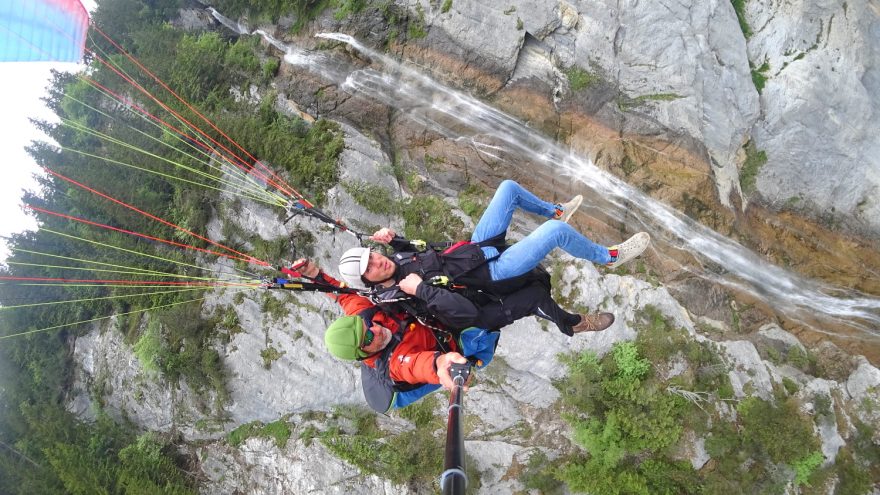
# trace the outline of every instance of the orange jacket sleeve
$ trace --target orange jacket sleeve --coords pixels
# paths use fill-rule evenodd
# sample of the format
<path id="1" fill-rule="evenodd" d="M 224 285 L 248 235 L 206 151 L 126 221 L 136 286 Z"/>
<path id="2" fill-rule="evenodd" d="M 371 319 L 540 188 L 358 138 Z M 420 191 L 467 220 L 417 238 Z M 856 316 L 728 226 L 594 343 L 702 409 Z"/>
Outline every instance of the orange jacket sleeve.
<path id="1" fill-rule="evenodd" d="M 342 307 L 343 311 L 346 315 L 353 315 L 374 305 L 370 300 L 362 296 L 355 294 L 336 294 L 328 293 L 327 295 L 338 303 Z M 323 272 L 320 272 L 316 279 L 327 283 L 337 287 L 343 287 L 342 283 Z"/>

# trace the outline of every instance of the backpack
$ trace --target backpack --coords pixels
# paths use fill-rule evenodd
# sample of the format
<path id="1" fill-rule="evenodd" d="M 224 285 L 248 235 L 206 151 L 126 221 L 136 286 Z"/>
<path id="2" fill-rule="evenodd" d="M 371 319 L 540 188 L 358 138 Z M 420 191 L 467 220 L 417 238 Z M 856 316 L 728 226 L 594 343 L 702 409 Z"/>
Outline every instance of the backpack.
<path id="1" fill-rule="evenodd" d="M 389 361 L 395 349 L 402 340 L 403 332 L 398 332 L 392 335 L 392 340 L 384 350 L 375 362 L 375 368 L 361 364 L 361 379 L 364 396 L 369 406 L 374 410 L 381 413 L 386 413 L 393 408 L 402 408 L 441 388 L 440 384 L 412 384 L 395 381 L 391 379 L 389 371 Z M 501 334 L 497 331 L 489 331 L 475 327 L 471 327 L 460 332 L 458 339 L 459 348 L 464 356 L 474 360 L 478 369 L 482 369 L 492 361 Z"/>

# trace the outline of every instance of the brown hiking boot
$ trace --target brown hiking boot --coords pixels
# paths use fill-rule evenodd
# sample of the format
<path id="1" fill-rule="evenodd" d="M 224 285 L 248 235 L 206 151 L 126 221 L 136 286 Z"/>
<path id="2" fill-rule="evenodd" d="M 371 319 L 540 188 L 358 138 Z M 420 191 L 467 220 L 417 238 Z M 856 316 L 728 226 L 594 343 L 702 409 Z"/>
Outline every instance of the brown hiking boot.
<path id="1" fill-rule="evenodd" d="M 590 315 L 582 314 L 580 322 L 572 327 L 573 334 L 588 332 L 596 332 L 604 330 L 611 326 L 615 319 L 614 314 L 604 312 Z"/>

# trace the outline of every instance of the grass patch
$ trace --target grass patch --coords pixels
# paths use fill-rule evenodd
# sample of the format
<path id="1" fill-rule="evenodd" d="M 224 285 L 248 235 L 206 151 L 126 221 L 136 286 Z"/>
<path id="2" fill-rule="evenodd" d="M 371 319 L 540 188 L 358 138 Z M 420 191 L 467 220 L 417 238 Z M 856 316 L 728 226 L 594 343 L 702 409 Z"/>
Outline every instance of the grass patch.
<path id="1" fill-rule="evenodd" d="M 264 348 L 266 349 L 261 350 L 260 354 L 263 360 L 263 367 L 266 369 L 270 369 L 273 362 L 281 358 L 285 353 L 285 351 L 280 351 L 272 346 L 271 345 Z"/>
<path id="2" fill-rule="evenodd" d="M 453 0 L 444 0 L 444 1 L 441 7 L 441 13 L 448 13 L 451 8 L 453 4 Z"/>
<path id="3" fill-rule="evenodd" d="M 588 88 L 602 81 L 598 75 L 576 66 L 572 66 L 564 71 L 564 73 L 568 79 L 570 87 L 573 92 L 577 92 Z"/>
<path id="4" fill-rule="evenodd" d="M 414 403 L 396 411 L 399 416 L 413 423 L 418 428 L 425 428 L 430 426 L 432 430 L 444 425 L 440 419 L 434 412 L 437 405 L 437 394 L 431 394 Z"/>
<path id="5" fill-rule="evenodd" d="M 751 76 L 754 84 L 760 95 L 768 79 L 767 73 L 770 69 L 769 63 L 766 62 L 757 68 L 751 67 Z"/>
<path id="6" fill-rule="evenodd" d="M 736 14 L 741 30 L 744 35 L 746 39 L 750 38 L 753 33 L 746 19 L 745 14 L 745 9 L 747 0 L 730 0 Z"/>
<path id="7" fill-rule="evenodd" d="M 473 184 L 469 184 L 465 189 L 460 192 L 458 198 L 459 208 L 476 222 L 478 222 L 488 206 L 488 199 L 487 191 L 481 186 Z"/>
<path id="8" fill-rule="evenodd" d="M 410 19 L 407 26 L 408 38 L 415 39 L 425 38 L 427 35 L 427 28 L 425 20 L 425 14 L 421 4 L 416 4 L 416 15 L 415 19 Z"/>
<path id="9" fill-rule="evenodd" d="M 357 203 L 372 213 L 387 215 L 397 214 L 400 209 L 400 201 L 392 196 L 392 192 L 381 186 L 363 181 L 346 181 L 342 183 L 343 188 L 348 192 Z"/>
<path id="10" fill-rule="evenodd" d="M 465 239 L 464 224 L 452 211 L 452 207 L 441 198 L 436 196 L 425 195 L 411 198 L 403 209 L 403 217 L 405 221 L 405 236 L 410 239 L 420 239 L 430 242 L 445 240 Z"/>
<path id="11" fill-rule="evenodd" d="M 230 432 L 227 436 L 227 442 L 234 447 L 238 447 L 243 444 L 246 439 L 255 437 L 268 438 L 273 438 L 275 445 L 279 448 L 284 448 L 291 435 L 290 425 L 282 419 L 271 423 L 265 424 L 258 421 L 253 422 L 242 425 Z"/>
<path id="12" fill-rule="evenodd" d="M 766 164 L 768 159 L 765 151 L 757 149 L 753 142 L 749 140 L 744 147 L 746 154 L 746 159 L 740 172 L 740 184 L 743 194 L 748 195 L 755 191 L 757 175 L 762 167 Z"/>
<path id="13" fill-rule="evenodd" d="M 367 0 L 337 0 L 333 3 L 337 8 L 333 15 L 335 20 L 340 21 L 360 12 L 364 9 L 367 3 Z"/>
<path id="14" fill-rule="evenodd" d="M 261 312 L 267 315 L 274 320 L 279 320 L 289 315 L 289 312 L 284 302 L 274 296 L 268 290 L 263 295 L 261 303 Z"/>
<path id="15" fill-rule="evenodd" d="M 379 430 L 372 412 L 362 408 L 348 407 L 337 409 L 327 423 L 328 429 L 319 435 L 319 439 L 333 454 L 357 467 L 364 474 L 376 475 L 398 484 L 406 484 L 418 491 L 429 491 L 435 488 L 436 478 L 443 468 L 443 454 L 445 447 L 445 430 L 441 428 L 419 428 L 395 435 L 386 435 Z M 480 487 L 479 473 L 468 467 L 469 491 Z M 428 418 L 422 409 L 416 416 L 419 422 Z M 474 460 L 466 460 L 466 466 L 475 466 Z"/>

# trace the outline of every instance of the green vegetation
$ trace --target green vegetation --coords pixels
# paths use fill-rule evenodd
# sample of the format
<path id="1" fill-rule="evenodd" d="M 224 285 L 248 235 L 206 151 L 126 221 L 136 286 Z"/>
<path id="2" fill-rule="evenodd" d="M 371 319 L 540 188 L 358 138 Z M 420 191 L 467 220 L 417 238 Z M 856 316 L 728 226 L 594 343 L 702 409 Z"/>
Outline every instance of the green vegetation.
<path id="1" fill-rule="evenodd" d="M 752 65 L 751 72 L 751 76 L 754 84 L 758 92 L 761 93 L 765 85 L 768 78 L 766 73 L 770 70 L 769 63 L 766 62 L 756 69 Z"/>
<path id="2" fill-rule="evenodd" d="M 713 494 L 742 493 L 781 493 L 790 479 L 780 467 L 785 466 L 793 473 L 795 484 L 804 486 L 829 474 L 819 468 L 823 460 L 811 420 L 801 415 L 798 400 L 781 396 L 774 402 L 751 397 L 738 403 L 735 423 L 720 413 L 716 405 L 723 400 L 730 400 L 734 394 L 725 367 L 709 343 L 697 342 L 654 307 L 647 307 L 639 313 L 633 323 L 638 332 L 637 341 L 617 343 L 601 358 L 589 352 L 561 357 L 569 375 L 555 384 L 560 391 L 563 415 L 572 426 L 575 441 L 585 452 L 551 462 L 537 453 L 532 456 L 522 478 L 526 486 L 552 492 L 560 490 L 560 480 L 572 491 L 615 494 L 692 493 Z M 713 469 L 694 471 L 689 462 L 676 461 L 672 454 L 681 449 L 685 429 L 706 437 L 706 447 L 715 463 Z M 845 466 L 854 474 L 840 474 L 861 487 L 865 472 L 855 462 Z M 672 362 L 687 362 L 684 371 L 666 379 Z"/>
<path id="3" fill-rule="evenodd" d="M 334 455 L 354 465 L 365 474 L 374 474 L 398 484 L 420 487 L 425 491 L 433 486 L 437 476 L 443 469 L 443 453 L 445 446 L 445 432 L 440 421 L 430 413 L 435 403 L 427 398 L 401 410 L 400 414 L 419 426 L 413 430 L 390 436 L 380 430 L 373 412 L 365 409 L 353 407 L 338 407 L 327 421 L 328 429 L 320 434 L 319 439 Z M 480 487 L 479 474 L 468 467 L 469 492 Z M 475 465 L 471 459 L 467 466 Z"/>
<path id="4" fill-rule="evenodd" d="M 489 198 L 488 191 L 484 188 L 475 184 L 469 184 L 465 189 L 460 192 L 458 198 L 459 208 L 476 222 L 480 219 L 488 205 Z"/>
<path id="5" fill-rule="evenodd" d="M 442 469 L 442 456 L 436 454 L 444 450 L 443 439 L 434 436 L 428 428 L 420 428 L 388 438 L 378 429 L 373 412 L 361 409 L 338 409 L 332 419 L 341 420 L 346 419 L 354 423 L 354 431 L 345 431 L 339 426 L 332 426 L 320 436 L 320 441 L 338 457 L 355 465 L 365 473 L 379 475 L 396 483 L 430 483 Z"/>
<path id="6" fill-rule="evenodd" d="M 559 494 L 564 493 L 564 485 L 555 474 L 554 466 L 545 453 L 539 450 L 531 454 L 520 480 L 527 489 L 534 489 L 539 491 L 544 494 Z"/>
<path id="7" fill-rule="evenodd" d="M 403 208 L 402 216 L 406 222 L 404 236 L 410 239 L 421 239 L 429 242 L 433 241 L 465 238 L 464 223 L 452 213 L 452 207 L 440 197 L 429 195 L 413 196 Z"/>
<path id="8" fill-rule="evenodd" d="M 371 212 L 384 215 L 389 215 L 396 214 L 400 208 L 400 202 L 397 198 L 393 197 L 391 192 L 387 189 L 381 186 L 363 181 L 347 181 L 342 183 L 343 188 L 349 193 L 356 202 Z"/>
<path id="9" fill-rule="evenodd" d="M 197 493 L 194 483 L 177 465 L 179 460 L 173 448 L 158 436 L 148 433 L 140 436 L 116 424 L 102 413 L 94 424 L 80 423 L 60 406 L 44 407 L 26 403 L 21 406 L 22 418 L 35 431 L 26 441 L 14 443 L 14 447 L 6 442 L 0 458 L 0 492 L 5 493 L 68 493 L 82 495 L 97 493 L 131 494 L 138 493 L 163 493 L 181 495 Z"/>
<path id="10" fill-rule="evenodd" d="M 265 348 L 266 349 L 261 350 L 260 354 L 263 360 L 263 367 L 266 369 L 270 369 L 273 362 L 281 358 L 281 356 L 285 354 L 285 351 L 281 351 L 270 345 Z"/>
<path id="11" fill-rule="evenodd" d="M 564 72 L 568 79 L 570 88 L 573 92 L 577 92 L 586 89 L 595 84 L 599 83 L 601 79 L 598 75 L 576 66 L 572 66 L 564 71 Z"/>
<path id="12" fill-rule="evenodd" d="M 453 0 L 444 0 L 442 5 L 441 8 L 441 13 L 448 13 L 451 8 L 453 4 Z"/>
<path id="13" fill-rule="evenodd" d="M 280 60 L 275 58 L 271 58 L 264 63 L 262 67 L 262 71 L 263 79 L 267 82 L 276 76 L 278 71 L 280 67 Z"/>
<path id="14" fill-rule="evenodd" d="M 395 410 L 399 416 L 413 423 L 416 428 L 429 428 L 434 429 L 443 426 L 443 421 L 433 413 L 438 404 L 437 395 L 435 394 L 426 397 L 404 408 Z"/>
<path id="15" fill-rule="evenodd" d="M 162 353 L 164 352 L 163 340 L 160 331 L 160 325 L 157 319 L 151 319 L 147 327 L 133 347 L 134 352 L 144 370 L 149 373 L 160 373 L 160 366 L 159 362 L 163 359 Z"/>
<path id="16" fill-rule="evenodd" d="M 553 298 L 561 306 L 572 312 L 581 313 L 590 313 L 590 308 L 581 303 L 581 295 L 580 288 L 576 286 L 569 287 L 569 291 L 563 294 L 563 289 L 569 285 L 562 282 L 562 278 L 563 272 L 567 265 L 561 262 L 557 261 L 553 263 L 551 271 L 551 294 Z"/>
<path id="17" fill-rule="evenodd" d="M 253 25 L 269 23 L 274 23 L 284 16 L 292 16 L 296 19 L 291 31 L 298 32 L 310 21 L 314 19 L 327 8 L 333 5 L 341 7 L 345 4 L 362 4 L 363 0 L 270 0 L 216 0 L 212 4 L 216 9 L 228 17 L 235 18 L 246 15 Z"/>
<path id="18" fill-rule="evenodd" d="M 274 320 L 280 320 L 288 315 L 289 311 L 286 307 L 285 302 L 274 296 L 272 292 L 266 291 L 263 295 L 261 303 L 261 312 L 265 315 Z M 282 291 L 282 297 L 287 299 L 287 294 Z"/>
<path id="19" fill-rule="evenodd" d="M 753 142 L 749 140 L 744 147 L 746 154 L 746 159 L 740 172 L 740 184 L 743 194 L 748 195 L 755 191 L 757 176 L 761 168 L 766 164 L 768 159 L 765 151 L 757 149 Z"/>
<path id="20" fill-rule="evenodd" d="M 416 15 L 415 19 L 409 19 L 407 29 L 408 37 L 412 39 L 417 39 L 427 37 L 427 28 L 425 20 L 425 14 L 421 4 L 416 3 Z"/>
<path id="21" fill-rule="evenodd" d="M 740 27 L 746 39 L 748 39 L 752 34 L 751 28 L 749 26 L 745 16 L 745 9 L 747 0 L 730 0 L 736 14 Z"/>
<path id="22" fill-rule="evenodd" d="M 563 362 L 570 371 L 569 377 L 557 385 L 562 395 L 566 418 L 572 425 L 575 439 L 590 455 L 584 459 L 572 459 L 561 467 L 558 475 L 572 490 L 593 493 L 654 493 L 658 492 L 693 493 L 695 488 L 691 483 L 695 477 L 688 465 L 668 461 L 663 453 L 678 441 L 682 432 L 682 421 L 687 402 L 677 395 L 664 393 L 650 374 L 652 363 L 640 355 L 635 343 L 623 342 L 615 345 L 610 353 L 601 360 L 591 353 L 564 357 Z"/>
<path id="23" fill-rule="evenodd" d="M 342 20 L 360 12 L 364 9 L 367 4 L 367 0 L 336 0 L 332 3 L 338 8 L 334 13 L 334 18 L 337 20 Z"/>
<path id="24" fill-rule="evenodd" d="M 821 451 L 817 451 L 802 459 L 794 462 L 793 467 L 796 473 L 795 480 L 795 485 L 799 486 L 801 485 L 808 484 L 808 481 L 811 476 L 822 463 L 824 461 L 824 457 Z"/>
<path id="25" fill-rule="evenodd" d="M 277 448 L 284 448 L 291 435 L 290 426 L 285 419 L 281 419 L 271 423 L 264 424 L 258 421 L 253 422 L 242 425 L 230 432 L 227 436 L 227 442 L 234 447 L 239 447 L 246 439 L 256 437 L 273 439 Z"/>
<path id="26" fill-rule="evenodd" d="M 138 81 L 184 119 L 197 123 L 218 143 L 229 144 L 222 135 L 202 124 L 192 107 L 207 117 L 257 159 L 279 171 L 298 190 L 317 202 L 337 179 L 336 160 L 342 149 L 342 136 L 337 125 L 322 120 L 312 125 L 274 111 L 275 97 L 268 85 L 280 67 L 279 59 L 269 56 L 254 35 L 230 40 L 212 32 L 194 33 L 175 29 L 168 21 L 180 15 L 178 0 L 107 0 L 94 13 L 92 22 L 124 47 L 193 106 L 189 108 L 172 98 L 153 80 L 144 76 Z M 156 437 L 136 438 L 132 432 L 103 420 L 101 424 L 85 425 L 62 410 L 72 373 L 69 352 L 71 338 L 94 327 L 83 325 L 4 340 L 0 350 L 0 375 L 4 380 L 0 401 L 0 441 L 14 449 L 0 448 L 0 493 L 190 493 L 193 482 L 173 466 L 188 462 L 175 456 L 176 447 Z M 227 400 L 224 372 L 217 346 L 239 327 L 236 313 L 222 310 L 207 318 L 202 313 L 203 291 L 167 292 L 120 299 L 107 299 L 136 292 L 121 286 L 44 287 L 4 285 L 0 287 L 0 306 L 100 297 L 105 299 L 53 307 L 35 306 L 0 313 L 0 327 L 5 335 L 129 312 L 105 331 L 121 331 L 145 370 L 175 383 L 181 380 L 219 405 Z M 72 127 L 43 123 L 42 127 L 55 144 L 36 143 L 28 150 L 37 162 L 97 190 L 204 236 L 211 212 L 222 210 L 217 192 L 167 177 L 118 166 L 113 163 L 143 164 L 143 155 L 131 147 L 115 145 Z M 93 59 L 87 72 L 92 80 L 127 99 L 124 103 L 114 102 L 83 80 L 68 74 L 56 74 L 49 91 L 48 104 L 58 117 L 106 134 L 163 159 L 149 166 L 162 173 L 191 180 L 207 170 L 208 164 L 196 159 L 188 133 L 151 127 L 131 108 L 136 105 L 161 118 L 173 121 L 168 112 Z M 197 263 L 192 252 L 38 213 L 39 231 L 12 236 L 10 262 L 46 265 L 46 259 L 27 250 L 169 274 L 201 275 L 184 266 Z M 164 239 L 182 241 L 204 249 L 207 244 L 55 178 L 43 178 L 39 193 L 29 194 L 25 201 L 41 207 Z M 284 12 L 313 12 L 323 2 L 219 1 L 213 5 L 235 18 L 235 7 L 258 10 L 275 19 Z M 26 265 L 0 266 L 3 275 L 22 277 L 70 277 L 70 270 Z M 273 259 L 290 251 L 284 240 L 253 242 L 257 256 Z M 49 229 L 127 250 L 117 251 L 53 234 Z M 139 73 L 130 60 L 111 55 L 120 69 L 130 74 Z M 250 94 L 253 86 L 264 97 L 259 104 L 233 94 Z M 97 37 L 95 52 L 115 53 L 113 46 Z M 172 165 L 170 161 L 188 167 L 192 174 Z M 131 391 L 136 400 L 143 400 L 143 392 Z M 269 307 L 280 315 L 283 304 Z M 244 296 L 238 292 L 233 299 L 241 303 Z M 105 389 L 99 379 L 97 394 Z"/>

